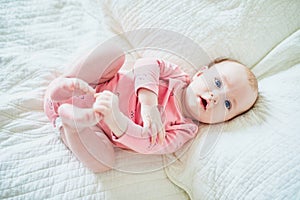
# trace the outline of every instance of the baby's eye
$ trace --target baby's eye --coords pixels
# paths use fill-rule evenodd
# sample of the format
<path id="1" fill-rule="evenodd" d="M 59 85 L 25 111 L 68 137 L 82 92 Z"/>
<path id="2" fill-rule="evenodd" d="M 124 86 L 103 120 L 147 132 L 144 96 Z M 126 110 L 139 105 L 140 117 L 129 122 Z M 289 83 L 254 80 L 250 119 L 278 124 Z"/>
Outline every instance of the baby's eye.
<path id="1" fill-rule="evenodd" d="M 221 88 L 222 84 L 222 83 L 219 79 L 215 78 L 214 81 L 215 85 L 219 88 Z"/>
<path id="2" fill-rule="evenodd" d="M 225 107 L 229 110 L 231 107 L 231 102 L 229 100 L 225 100 Z"/>

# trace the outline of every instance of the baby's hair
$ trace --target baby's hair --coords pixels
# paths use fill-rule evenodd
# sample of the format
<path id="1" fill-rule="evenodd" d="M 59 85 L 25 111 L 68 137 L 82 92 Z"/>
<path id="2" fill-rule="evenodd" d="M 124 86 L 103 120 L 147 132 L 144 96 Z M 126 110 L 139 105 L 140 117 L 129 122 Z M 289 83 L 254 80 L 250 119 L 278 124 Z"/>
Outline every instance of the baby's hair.
<path id="1" fill-rule="evenodd" d="M 234 59 L 228 58 L 220 57 L 213 60 L 213 61 L 208 64 L 208 68 L 209 68 L 216 64 L 223 62 L 235 62 L 240 64 L 244 66 L 247 74 L 249 83 L 251 87 L 254 91 L 258 92 L 258 83 L 256 78 L 252 71 L 245 65 L 239 61 L 238 61 Z"/>

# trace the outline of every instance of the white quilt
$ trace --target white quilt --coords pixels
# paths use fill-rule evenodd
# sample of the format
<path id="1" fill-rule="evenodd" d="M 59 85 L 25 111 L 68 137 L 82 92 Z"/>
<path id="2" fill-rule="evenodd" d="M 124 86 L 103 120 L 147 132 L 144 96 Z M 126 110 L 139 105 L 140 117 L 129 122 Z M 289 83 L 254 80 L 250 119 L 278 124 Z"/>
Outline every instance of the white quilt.
<path id="1" fill-rule="evenodd" d="M 119 151 L 117 155 L 117 170 L 113 170 L 103 174 L 94 174 L 85 168 L 70 152 L 60 140 L 43 112 L 43 95 L 49 82 L 62 73 L 63 66 L 70 62 L 86 49 L 110 38 L 113 34 L 104 27 L 102 12 L 97 13 L 97 19 L 88 11 L 94 4 L 83 5 L 77 0 L 71 1 L 67 0 L 43 1 L 2 0 L 0 4 L 0 61 L 1 65 L 0 84 L 0 173 L 0 199 L 95 199 L 99 200 L 122 199 L 175 199 L 179 200 L 190 198 L 184 191 L 171 182 L 162 168 L 163 161 L 161 156 L 142 156 Z"/>
<path id="2" fill-rule="evenodd" d="M 209 0 L 197 1 L 190 0 L 160 1 L 155 0 L 145 1 L 102 1 L 90 0 L 81 2 L 73 0 L 33 1 L 16 1 L 2 0 L 0 6 L 0 81 L 1 102 L 0 107 L 0 199 L 73 199 L 77 198 L 96 199 L 264 199 L 300 199 L 300 136 L 299 132 L 300 106 L 299 100 L 300 92 L 299 78 L 300 74 L 300 1 L 249 1 L 236 0 L 214 1 Z M 95 175 L 82 166 L 65 147 L 55 134 L 43 113 L 42 106 L 43 94 L 48 83 L 61 73 L 63 67 L 86 49 L 119 34 L 121 40 L 133 49 L 142 43 L 151 45 L 149 38 L 138 38 L 128 37 L 120 33 L 143 28 L 154 28 L 168 30 L 187 37 L 199 45 L 210 58 L 224 56 L 237 59 L 249 66 L 258 77 L 260 96 L 254 108 L 245 114 L 226 123 L 210 126 L 201 124 L 198 136 L 183 150 L 174 155 L 158 156 L 142 156 L 118 151 L 117 169 L 100 175 Z M 139 51 L 139 57 L 153 53 L 180 64 L 187 72 L 192 73 L 191 67 L 170 52 L 162 51 Z M 161 170 L 164 163 L 168 166 Z"/>

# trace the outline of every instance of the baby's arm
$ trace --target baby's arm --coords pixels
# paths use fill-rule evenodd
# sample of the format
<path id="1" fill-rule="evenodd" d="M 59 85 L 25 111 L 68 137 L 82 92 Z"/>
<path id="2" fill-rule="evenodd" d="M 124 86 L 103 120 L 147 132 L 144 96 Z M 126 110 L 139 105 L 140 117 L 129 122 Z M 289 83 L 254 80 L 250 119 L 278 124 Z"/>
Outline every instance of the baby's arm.
<path id="1" fill-rule="evenodd" d="M 127 117 L 120 111 L 119 107 L 119 103 L 118 96 L 109 91 L 105 91 L 100 93 L 95 94 L 96 100 L 93 107 L 95 112 L 99 114 L 103 119 L 113 133 L 113 140 L 119 142 L 137 152 L 145 154 L 163 154 L 175 152 L 177 150 L 184 144 L 195 136 L 198 128 L 195 124 L 190 121 L 185 121 L 181 123 L 174 125 L 168 125 L 167 128 L 165 140 L 163 143 L 157 143 L 153 144 L 149 138 L 154 134 L 151 129 L 146 130 L 141 126 L 136 124 Z"/>
<path id="2" fill-rule="evenodd" d="M 93 106 L 94 111 L 97 113 L 99 119 L 103 118 L 104 122 L 107 124 L 110 129 L 117 137 L 121 137 L 125 132 L 128 124 L 132 121 L 122 113 L 119 108 L 119 101 L 118 96 L 107 90 L 104 91 L 99 93 L 94 94 L 96 100 Z M 146 116 L 148 113 L 147 117 L 151 117 L 151 125 L 148 126 L 155 126 L 155 122 L 153 118 L 157 117 L 161 125 L 155 129 L 149 127 L 143 131 L 147 134 L 149 128 L 151 129 L 155 136 L 150 139 L 153 144 L 155 140 L 156 142 L 156 137 L 157 131 L 164 131 L 159 111 L 153 115 L 153 110 L 148 110 L 150 112 L 144 111 Z M 147 103 L 146 108 L 148 105 L 151 109 L 156 108 L 157 102 L 157 98 L 155 94 L 148 90 L 141 90 L 141 100 Z M 148 93 L 150 98 L 151 99 L 143 99 L 148 97 Z M 161 127 L 161 130 L 157 129 Z M 144 120 L 147 122 L 148 119 Z"/>
<path id="3" fill-rule="evenodd" d="M 148 134 L 144 134 L 143 127 L 140 126 L 131 121 L 128 124 L 125 134 L 118 138 L 113 138 L 114 141 L 121 143 L 124 145 L 137 152 L 145 154 L 166 154 L 175 152 L 179 149 L 188 141 L 195 137 L 197 133 L 198 127 L 197 125 L 191 122 L 182 122 L 182 124 L 178 124 L 170 126 L 166 126 L 166 135 L 164 143 L 158 143 L 152 144 L 148 136 L 152 134 L 150 129 Z"/>
<path id="4" fill-rule="evenodd" d="M 156 142 L 156 137 L 158 133 L 160 143 L 164 142 L 165 136 L 165 130 L 157 107 L 158 103 L 158 99 L 159 79 L 169 78 L 173 78 L 179 80 L 186 81 L 188 78 L 187 74 L 180 70 L 178 66 L 174 64 L 157 59 L 153 58 L 142 58 L 137 60 L 134 66 L 135 84 L 135 90 L 141 105 L 141 114 L 145 130 L 149 128 L 152 129 L 153 134 L 151 141 L 152 143 Z"/>
<path id="5" fill-rule="evenodd" d="M 160 113 L 157 106 L 158 106 L 158 98 L 156 94 L 150 90 L 143 88 L 142 88 L 138 90 L 138 98 L 141 105 L 141 115 L 143 122 L 143 126 L 146 132 L 148 130 L 146 129 L 151 129 L 153 134 L 151 138 L 151 142 L 152 144 L 156 142 L 157 134 L 158 134 L 160 144 L 161 143 L 163 143 L 165 138 L 165 131 L 160 114 Z"/>
<path id="6" fill-rule="evenodd" d="M 94 102 L 93 108 L 95 112 L 98 119 L 103 119 L 104 121 L 113 133 L 118 137 L 122 136 L 125 132 L 127 128 L 128 121 L 130 121 L 130 119 L 128 118 L 120 111 L 119 106 L 119 101 L 118 96 L 117 96 L 113 93 L 107 90 L 104 91 L 99 93 L 97 93 L 94 95 L 96 99 L 95 104 Z"/>
<path id="7" fill-rule="evenodd" d="M 157 94 L 156 94 L 150 90 L 144 88 L 140 88 L 137 93 L 138 95 L 139 102 L 144 105 L 155 106 L 159 105 L 158 104 L 158 99 Z"/>
<path id="8" fill-rule="evenodd" d="M 189 80 L 189 75 L 184 72 L 175 64 L 158 59 L 154 58 L 141 58 L 136 61 L 134 66 L 135 88 L 135 90 L 136 94 L 137 92 L 140 88 L 144 88 L 150 90 L 156 94 L 157 96 L 158 94 L 159 84 L 159 80 L 162 79 L 173 79 L 180 80 L 184 82 L 188 82 Z"/>

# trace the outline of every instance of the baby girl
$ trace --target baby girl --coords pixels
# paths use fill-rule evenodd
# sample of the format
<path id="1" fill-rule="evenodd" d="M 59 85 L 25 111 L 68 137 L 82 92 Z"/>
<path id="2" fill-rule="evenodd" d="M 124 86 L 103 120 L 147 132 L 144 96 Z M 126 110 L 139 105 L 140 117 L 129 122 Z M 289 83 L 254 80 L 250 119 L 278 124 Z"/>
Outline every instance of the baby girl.
<path id="1" fill-rule="evenodd" d="M 94 50 L 80 62 L 61 76 L 51 82 L 46 92 L 44 108 L 47 115 L 55 127 L 59 129 L 61 138 L 66 145 L 82 163 L 94 172 L 102 172 L 114 167 L 114 147 L 123 148 L 144 154 L 163 154 L 175 152 L 188 141 L 195 137 L 198 131 L 197 122 L 208 123 L 217 123 L 229 120 L 251 108 L 255 102 L 258 95 L 257 80 L 251 71 L 245 66 L 237 61 L 229 59 L 217 59 L 208 66 L 204 66 L 191 78 L 176 65 L 161 59 L 149 58 L 141 58 L 136 61 L 132 70 L 125 73 L 119 71 L 123 64 L 125 59 L 123 52 L 114 46 L 108 47 L 98 47 Z"/>

